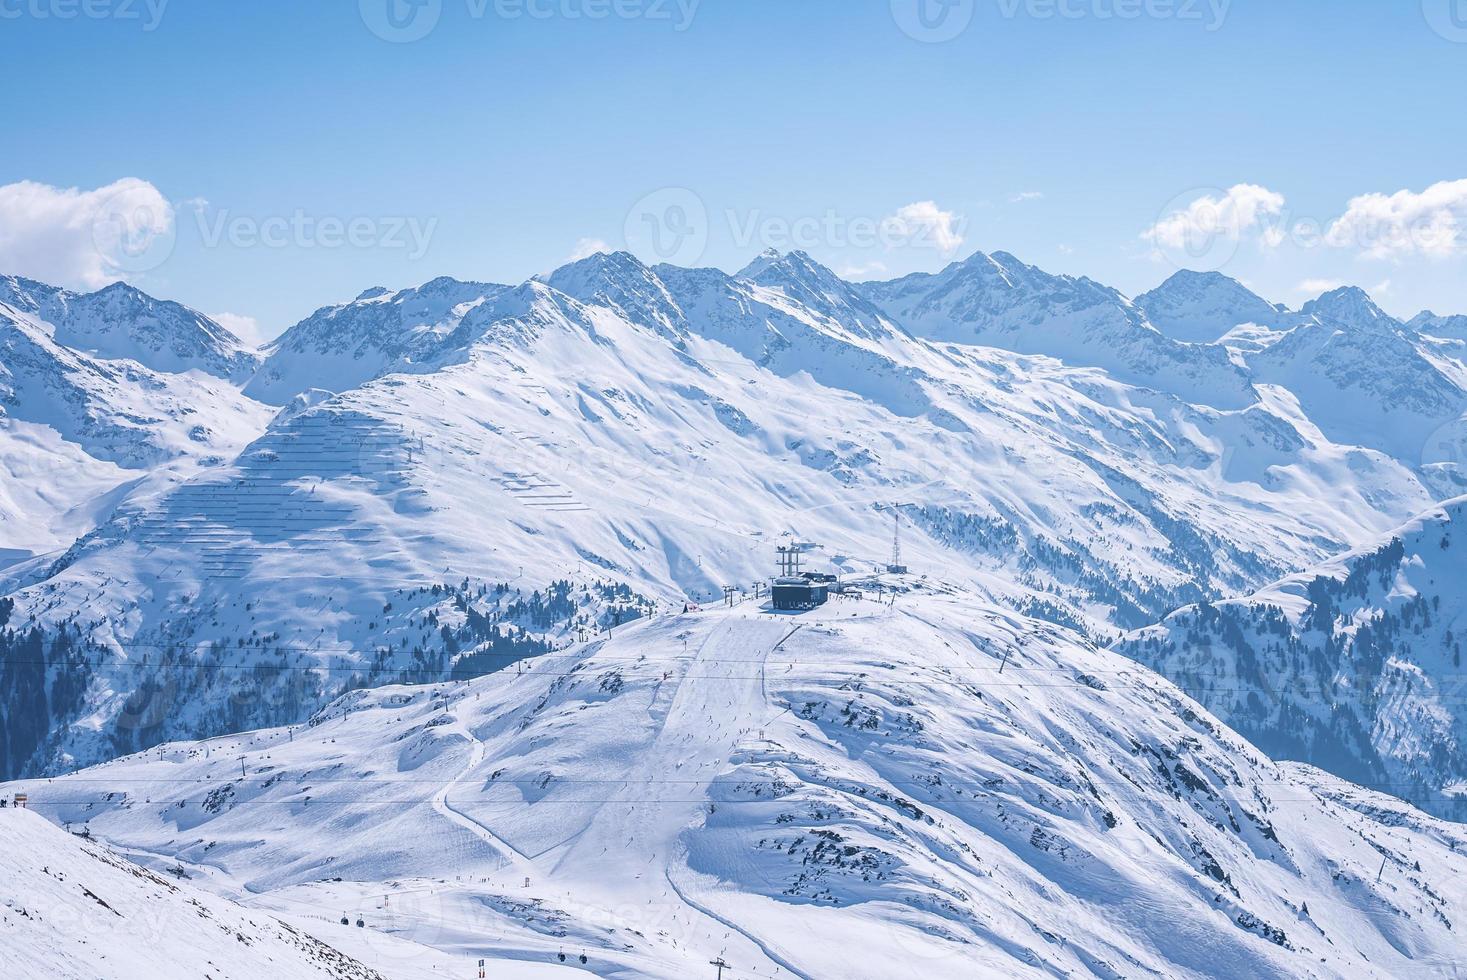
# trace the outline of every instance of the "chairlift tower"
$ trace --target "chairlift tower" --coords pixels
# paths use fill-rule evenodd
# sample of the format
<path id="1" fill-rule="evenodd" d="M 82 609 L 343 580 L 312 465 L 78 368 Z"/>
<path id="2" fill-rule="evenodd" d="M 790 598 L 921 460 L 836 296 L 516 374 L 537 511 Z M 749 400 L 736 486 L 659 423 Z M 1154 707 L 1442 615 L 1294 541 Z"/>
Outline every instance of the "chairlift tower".
<path id="1" fill-rule="evenodd" d="M 800 574 L 800 566 L 804 549 L 799 544 L 794 545 L 780 545 L 777 549 L 781 578 L 794 578 Z"/>

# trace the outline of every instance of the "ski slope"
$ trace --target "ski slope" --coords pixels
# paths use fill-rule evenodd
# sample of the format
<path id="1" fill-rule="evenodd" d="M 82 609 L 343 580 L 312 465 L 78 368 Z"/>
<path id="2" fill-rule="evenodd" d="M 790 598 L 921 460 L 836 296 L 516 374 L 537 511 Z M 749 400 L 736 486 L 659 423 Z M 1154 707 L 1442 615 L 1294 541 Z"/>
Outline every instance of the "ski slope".
<path id="1" fill-rule="evenodd" d="M 251 980 L 265 976 L 294 980 L 382 980 L 382 975 L 298 928 L 258 910 L 248 910 L 179 881 L 131 864 L 96 842 L 76 838 L 46 822 L 34 812 L 12 809 L 0 810 L 0 826 L 6 845 L 0 852 L 0 973 L 7 977 L 118 980 L 192 978 Z"/>
<path id="2" fill-rule="evenodd" d="M 614 977 L 702 976 L 719 956 L 747 977 L 1157 976 L 1344 977 L 1434 976 L 1461 954 L 1455 926 L 1467 904 L 1467 832 L 1307 767 L 1272 763 L 1164 680 L 1063 630 L 914 579 L 888 579 L 810 614 L 772 614 L 754 603 L 636 622 L 592 642 L 474 681 L 350 693 L 301 726 L 161 747 L 57 779 L 16 784 L 49 819 L 77 823 L 153 868 L 178 867 L 196 883 L 250 907 L 307 921 L 362 915 L 366 933 L 421 946 L 470 967 L 479 956 L 519 965 Z"/>

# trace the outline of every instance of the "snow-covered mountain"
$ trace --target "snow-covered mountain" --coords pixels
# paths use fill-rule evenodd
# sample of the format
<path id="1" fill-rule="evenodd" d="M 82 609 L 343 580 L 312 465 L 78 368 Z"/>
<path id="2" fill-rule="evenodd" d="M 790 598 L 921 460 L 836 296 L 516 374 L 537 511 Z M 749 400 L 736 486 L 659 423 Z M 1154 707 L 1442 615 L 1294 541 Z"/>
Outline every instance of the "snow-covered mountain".
<path id="1" fill-rule="evenodd" d="M 1399 459 L 1423 464 L 1437 462 L 1427 454 L 1431 435 L 1462 417 L 1467 408 L 1467 368 L 1460 359 L 1447 356 L 1378 308 L 1364 291 L 1349 286 L 1326 294 L 1302 308 L 1308 319 L 1277 342 L 1247 358 L 1256 380 L 1285 388 L 1297 397 L 1304 411 L 1326 436 L 1377 449 Z M 1450 487 L 1435 486 L 1439 494 L 1462 493 L 1467 487 L 1460 472 L 1442 475 L 1452 483 Z"/>
<path id="2" fill-rule="evenodd" d="M 1462 841 L 1448 825 L 1336 778 L 1353 777 L 1455 817 L 1467 770 L 1444 660 L 1458 636 L 1449 526 L 1466 499 L 1389 536 L 1464 481 L 1452 434 L 1467 431 L 1461 342 L 1406 327 L 1348 289 L 1271 319 L 1230 279 L 1177 276 L 1135 303 L 1089 280 L 1050 276 L 1001 252 L 893 283 L 850 285 L 803 253 L 763 255 L 737 274 L 646 264 L 619 253 L 593 256 L 515 287 L 444 279 L 323 309 L 282 336 L 251 379 L 143 343 L 157 367 L 120 355 L 130 321 L 153 338 L 168 304 L 113 301 L 102 321 L 79 316 L 84 296 L 0 308 L 0 529 L 0 686 L 0 775 L 50 776 L 184 739 L 63 780 L 27 783 L 47 817 L 87 823 L 136 858 L 308 932 L 388 977 L 465 968 L 467 951 L 532 972 L 679 977 L 721 955 L 754 975 L 1193 974 L 1427 976 L 1451 955 Z M 897 527 L 912 576 L 863 584 L 901 592 L 895 606 L 847 600 L 800 619 L 771 618 L 754 604 L 689 617 L 680 610 L 768 579 L 775 544 L 802 543 L 808 565 L 861 579 L 886 567 Z M 1136 660 L 1168 673 L 1269 751 L 1334 771 L 1271 763 Z M 343 909 L 370 918 L 409 969 L 383 969 L 375 932 L 337 924 Z M 1304 683 L 1359 686 L 1325 705 L 1287 696 Z M 1108 652 L 1090 646 L 1163 619 L 1181 610 Z"/>
<path id="3" fill-rule="evenodd" d="M 367 931 L 455 956 L 490 956 L 519 976 L 562 963 L 594 976 L 690 977 L 720 958 L 740 976 L 889 978 L 994 976 L 1383 977 L 1444 975 L 1461 956 L 1460 924 L 1467 901 L 1467 832 L 1302 765 L 1273 763 L 1152 672 L 1063 630 L 907 577 L 863 583 L 864 595 L 802 616 L 768 615 L 751 601 L 735 608 L 643 620 L 514 672 L 436 686 L 352 692 L 298 727 L 165 746 L 67 777 L 16 784 L 49 819 L 80 825 L 137 861 L 250 906 L 250 915 L 363 919 Z"/>
<path id="4" fill-rule="evenodd" d="M 83 297 L 18 279 L 0 280 L 0 291 L 25 304 L 31 313 L 0 301 L 0 567 L 37 555 L 60 551 L 107 518 L 121 497 L 139 487 L 171 484 L 210 464 L 228 461 L 265 428 L 270 410 L 242 396 L 227 374 L 254 360 L 223 343 L 214 345 L 209 321 L 174 304 L 158 302 L 121 286 Z M 155 368 L 120 354 L 126 350 L 162 367 Z M 70 343 L 102 351 L 87 354 Z"/>
<path id="5" fill-rule="evenodd" d="M 1173 678 L 1209 708 L 1276 758 L 1298 759 L 1409 800 L 1427 811 L 1467 821 L 1467 713 L 1460 698 L 1464 645 L 1467 641 L 1467 578 L 1463 574 L 1462 548 L 1467 545 L 1467 498 L 1458 498 L 1430 511 L 1375 544 L 1287 578 L 1246 598 L 1182 609 L 1158 624 L 1127 637 L 1116 649 Z"/>
<path id="6" fill-rule="evenodd" d="M 565 642 L 586 625 L 765 579 L 781 535 L 821 543 L 820 563 L 850 571 L 880 567 L 890 554 L 894 512 L 902 513 L 909 564 L 975 586 L 998 602 L 1100 635 L 1143 625 L 1188 602 L 1242 592 L 1374 537 L 1432 503 L 1431 493 L 1403 462 L 1324 438 L 1286 394 L 1271 391 L 1243 410 L 1222 412 L 1045 358 L 917 339 L 801 255 L 766 262 L 746 276 L 640 265 L 628 256 L 601 256 L 479 302 L 441 282 L 431 290 L 456 321 L 409 331 L 423 346 L 393 362 L 376 339 L 372 364 L 326 356 L 320 371 L 289 373 L 291 342 L 282 341 L 261 373 L 299 381 L 354 369 L 381 376 L 337 394 L 313 390 L 294 396 L 244 453 L 159 497 L 128 497 L 109 521 L 55 559 L 9 575 L 14 631 L 76 629 L 68 642 L 96 652 L 80 704 L 36 704 L 9 720 L 13 771 L 59 771 L 156 742 L 297 720 L 342 687 L 409 676 L 431 679 L 462 659 L 478 668 Z M 413 296 L 399 293 L 306 321 L 297 338 L 339 318 L 353 345 L 429 319 L 404 313 Z M 206 669 L 180 688 L 175 664 L 250 663 L 259 686 L 245 693 Z M 142 711 L 186 692 L 187 712 Z"/>
<path id="7" fill-rule="evenodd" d="M 1257 399 L 1247 376 L 1224 348 L 1181 343 L 1155 329 L 1141 310 L 1116 291 L 1086 278 L 1050 275 L 1002 251 L 990 255 L 979 253 L 936 274 L 915 274 L 891 282 L 862 284 L 859 288 L 890 317 L 918 335 L 941 342 L 993 346 L 1022 353 L 1052 356 L 1070 365 L 1101 367 L 1121 381 L 1173 393 L 1190 402 L 1225 409 L 1243 408 Z"/>
<path id="8" fill-rule="evenodd" d="M 1171 338 L 1189 343 L 1209 344 L 1218 342 L 1237 328 L 1248 325 L 1271 328 L 1286 324 L 1288 315 L 1252 292 L 1236 280 L 1216 272 L 1196 272 L 1184 270 L 1176 273 L 1154 290 L 1136 297 L 1135 304 L 1158 330 Z"/>
<path id="9" fill-rule="evenodd" d="M 1439 316 L 1429 311 L 1424 311 L 1408 321 L 1407 326 L 1422 333 L 1441 338 L 1457 340 L 1467 340 L 1467 315 Z"/>
<path id="10" fill-rule="evenodd" d="M 134 361 L 156 372 L 168 374 L 196 371 L 241 384 L 259 367 L 260 357 L 223 326 L 204 315 L 173 302 L 157 300 L 122 282 L 93 293 L 80 294 L 23 278 L 0 275 L 0 302 L 44 325 L 49 338 L 57 344 L 100 359 Z"/>
<path id="11" fill-rule="evenodd" d="M 510 287 L 485 283 L 461 282 L 444 276 L 417 288 L 393 292 L 381 287 L 366 290 L 352 302 L 323 308 L 282 335 L 265 349 L 266 360 L 244 389 L 251 398 L 281 406 L 295 396 L 310 389 L 345 391 L 393 370 L 409 370 L 415 362 L 432 360 L 476 310 L 508 291 Z"/>

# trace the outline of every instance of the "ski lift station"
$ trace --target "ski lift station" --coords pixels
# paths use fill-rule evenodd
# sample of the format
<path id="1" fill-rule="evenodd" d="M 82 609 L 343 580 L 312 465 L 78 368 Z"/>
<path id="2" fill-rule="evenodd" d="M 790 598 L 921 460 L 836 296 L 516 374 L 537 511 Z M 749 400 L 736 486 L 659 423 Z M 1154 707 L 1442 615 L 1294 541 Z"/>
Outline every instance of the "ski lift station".
<path id="1" fill-rule="evenodd" d="M 782 611 L 802 611 L 816 608 L 828 603 L 831 588 L 837 581 L 836 576 L 810 572 L 803 572 L 799 569 L 802 554 L 810 546 L 801 544 L 778 546 L 780 574 L 773 582 L 771 588 L 772 608 Z"/>

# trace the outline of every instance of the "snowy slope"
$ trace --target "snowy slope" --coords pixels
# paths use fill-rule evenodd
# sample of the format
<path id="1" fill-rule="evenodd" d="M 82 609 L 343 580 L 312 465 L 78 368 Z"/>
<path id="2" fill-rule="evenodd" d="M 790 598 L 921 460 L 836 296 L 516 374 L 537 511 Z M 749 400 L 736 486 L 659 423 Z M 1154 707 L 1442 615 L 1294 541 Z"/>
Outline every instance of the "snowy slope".
<path id="1" fill-rule="evenodd" d="M 1440 975 L 1462 951 L 1455 926 L 1467 901 L 1467 833 L 1305 767 L 1272 763 L 1151 672 L 1057 628 L 908 580 L 886 580 L 897 600 L 839 600 L 812 615 L 768 615 L 753 605 L 639 621 L 585 646 L 475 681 L 352 693 L 298 728 L 167 746 L 56 780 L 18 784 L 49 819 L 78 823 L 153 869 L 168 869 L 265 913 L 363 917 L 369 929 L 454 954 L 556 967 L 561 953 L 591 976 L 700 976 L 720 956 L 743 977 L 1167 976 L 1388 977 Z"/>
<path id="2" fill-rule="evenodd" d="M 1427 488 L 1400 462 L 1325 440 L 1286 395 L 1267 390 L 1246 410 L 1222 413 L 1037 357 L 917 340 L 800 260 L 755 274 L 770 285 L 709 270 L 653 269 L 608 256 L 554 277 L 585 300 L 533 281 L 480 304 L 432 347 L 434 356 L 340 394 L 309 392 L 282 409 L 266 433 L 235 459 L 157 498 L 133 499 L 55 562 L 11 576 L 17 630 L 81 623 L 106 664 L 90 678 L 84 712 L 30 715 L 12 744 L 41 745 L 30 769 L 60 770 L 167 739 L 296 720 L 346 683 L 380 683 L 404 670 L 429 678 L 461 657 L 498 652 L 481 629 L 445 638 L 441 627 L 492 614 L 564 581 L 579 599 L 533 625 L 542 645 L 575 635 L 578 616 L 602 621 L 612 610 L 705 597 L 768 577 L 774 541 L 790 534 L 823 544 L 818 562 L 849 570 L 877 568 L 889 556 L 894 510 L 902 512 L 909 563 L 968 582 L 999 602 L 1099 633 L 1142 625 L 1191 600 L 1243 591 L 1368 539 L 1430 504 Z M 271 698 L 243 697 L 205 669 L 180 690 L 157 660 L 205 665 L 225 652 L 258 665 L 273 690 L 286 675 L 310 680 Z M 189 710 L 121 728 L 132 696 L 155 690 L 189 702 Z M 815 310 L 791 296 L 820 288 Z M 620 597 L 593 586 L 619 582 Z"/>
<path id="3" fill-rule="evenodd" d="M 0 973 L 8 977 L 104 980 L 195 978 L 250 980 L 267 976 L 290 980 L 382 980 L 382 975 L 310 935 L 267 914 L 246 909 L 183 882 L 130 863 L 99 843 L 69 835 L 28 810 L 4 809 L 0 816 L 6 847 L 0 850 Z"/>
<path id="4" fill-rule="evenodd" d="M 1220 273 L 1182 270 L 1176 273 L 1154 290 L 1136 297 L 1134 303 L 1158 330 L 1171 338 L 1189 343 L 1209 344 L 1218 342 L 1231 332 L 1244 325 L 1271 328 L 1282 326 L 1290 318 L 1235 280 Z"/>
<path id="5" fill-rule="evenodd" d="M 54 343 L 103 359 L 134 361 L 162 374 L 196 371 L 241 384 L 258 368 L 259 357 L 223 326 L 204 315 L 173 302 L 157 300 L 124 283 L 116 283 L 92 294 L 80 294 L 23 278 L 0 275 L 0 302 L 45 324 Z"/>
<path id="6" fill-rule="evenodd" d="M 857 287 L 890 317 L 918 335 L 941 341 L 998 347 L 1020 353 L 1053 356 L 1068 365 L 1101 367 L 1121 381 L 1178 395 L 1188 401 L 1224 409 L 1240 409 L 1255 400 L 1248 376 L 1221 347 L 1184 344 L 1156 330 L 1141 310 L 1116 291 L 1086 278 L 1050 275 L 1002 251 L 990 255 L 979 253 L 934 275 L 920 273 L 887 283 L 867 283 Z"/>
<path id="7" fill-rule="evenodd" d="M 1275 757 L 1303 760 L 1415 802 L 1424 809 L 1460 820 L 1467 819 L 1467 715 L 1461 701 L 1462 648 L 1467 639 L 1467 582 L 1461 573 L 1467 498 L 1459 498 L 1434 509 L 1374 544 L 1288 578 L 1247 598 L 1180 610 L 1160 624 L 1129 636 L 1116 648 L 1187 686 L 1204 704 Z"/>

